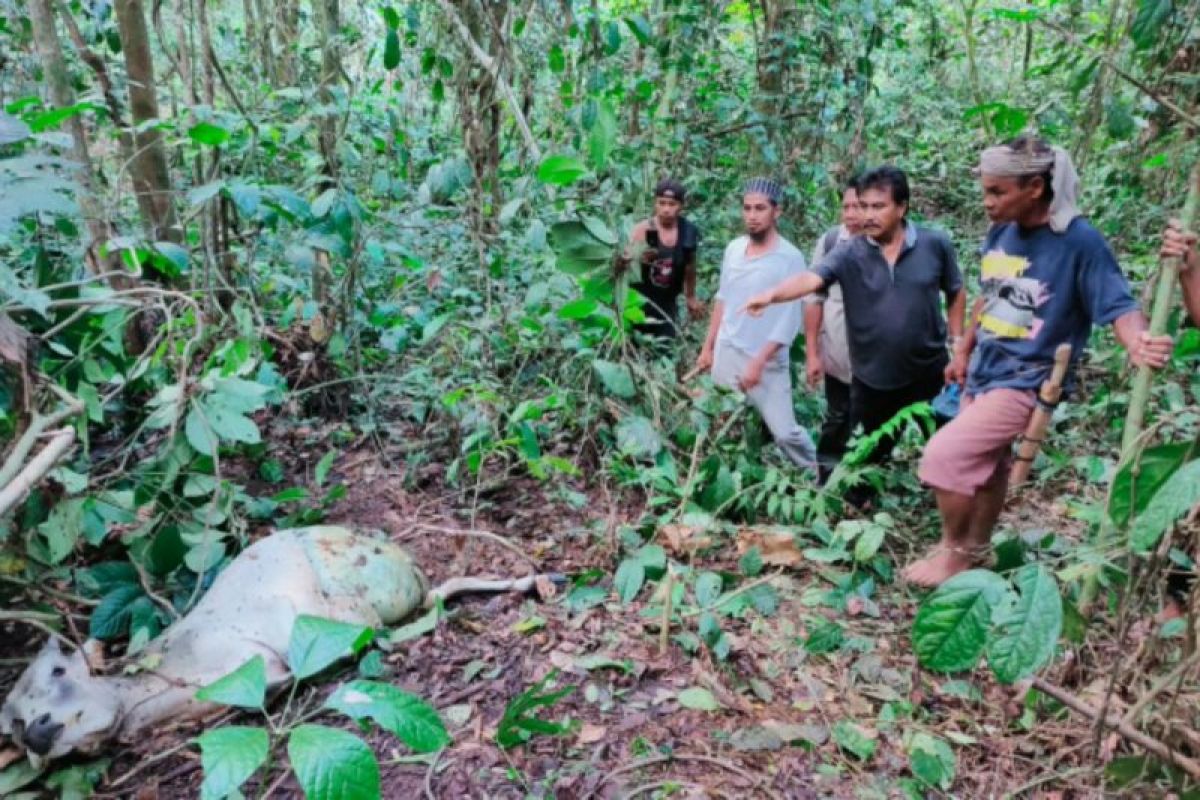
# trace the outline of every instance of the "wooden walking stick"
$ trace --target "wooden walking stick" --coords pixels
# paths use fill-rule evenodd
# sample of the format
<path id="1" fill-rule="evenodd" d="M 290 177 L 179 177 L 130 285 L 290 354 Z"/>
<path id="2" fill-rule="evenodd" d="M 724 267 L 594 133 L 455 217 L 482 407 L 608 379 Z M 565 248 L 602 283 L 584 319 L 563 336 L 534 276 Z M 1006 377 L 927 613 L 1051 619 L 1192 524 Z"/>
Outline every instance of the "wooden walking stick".
<path id="1" fill-rule="evenodd" d="M 1043 441 L 1056 407 L 1061 397 L 1062 388 L 1072 351 L 1071 345 L 1064 343 L 1056 348 L 1053 367 L 1049 376 L 1042 384 L 1039 390 L 1037 403 L 1019 443 L 1016 459 L 1011 469 L 1009 480 L 1010 487 L 1020 485 L 1027 480 L 1034 461 Z"/>

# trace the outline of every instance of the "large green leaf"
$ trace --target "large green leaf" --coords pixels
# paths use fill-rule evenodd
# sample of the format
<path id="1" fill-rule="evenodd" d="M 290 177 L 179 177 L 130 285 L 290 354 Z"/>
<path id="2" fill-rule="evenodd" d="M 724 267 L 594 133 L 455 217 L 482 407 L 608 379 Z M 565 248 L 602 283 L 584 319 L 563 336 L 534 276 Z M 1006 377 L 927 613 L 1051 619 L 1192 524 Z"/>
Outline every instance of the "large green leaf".
<path id="1" fill-rule="evenodd" d="M 1153 46 L 1159 39 L 1159 35 L 1164 24 L 1171 16 L 1173 5 L 1172 0 L 1139 0 L 1137 12 L 1130 29 L 1131 36 L 1138 49 L 1145 49 Z"/>
<path id="2" fill-rule="evenodd" d="M 383 60 L 384 67 L 388 70 L 393 70 L 399 65 L 401 56 L 400 40 L 398 32 L 393 28 L 389 28 L 386 33 Z"/>
<path id="3" fill-rule="evenodd" d="M 604 168 L 615 145 L 618 129 L 617 117 L 607 102 L 601 102 L 598 107 L 595 119 L 589 132 L 588 143 L 588 150 L 589 162 L 593 169 L 600 170 Z"/>
<path id="4" fill-rule="evenodd" d="M 636 558 L 626 558 L 619 565 L 614 578 L 614 586 L 622 603 L 628 603 L 632 601 L 640 590 L 645 580 L 645 565 Z"/>
<path id="5" fill-rule="evenodd" d="M 265 698 L 266 682 L 265 660 L 262 655 L 255 655 L 235 670 L 201 689 L 195 694 L 198 700 L 232 706 L 256 709 L 262 707 Z"/>
<path id="6" fill-rule="evenodd" d="M 1161 538 L 1175 523 L 1178 519 L 1186 514 L 1200 502 L 1200 460 L 1192 460 L 1170 475 L 1157 491 L 1143 513 L 1135 519 L 1131 535 L 1131 545 L 1136 552 L 1145 552 L 1152 550 Z"/>
<path id="7" fill-rule="evenodd" d="M 420 698 L 388 684 L 365 680 L 356 680 L 340 686 L 324 704 L 357 720 L 369 718 L 394 735 L 415 751 L 423 753 L 436 751 L 449 743 L 450 738 L 436 710 Z"/>
<path id="8" fill-rule="evenodd" d="M 915 653 L 923 666 L 934 671 L 947 672 L 969 669 L 976 664 L 986 645 L 993 610 L 1007 593 L 1007 584 L 1000 576 L 986 570 L 977 569 L 961 573 L 944 582 L 921 604 L 913 624 L 912 639 Z"/>
<path id="9" fill-rule="evenodd" d="M 911 768 L 914 776 L 926 784 L 946 790 L 950 788 L 954 780 L 956 769 L 956 758 L 949 744 L 941 738 L 922 732 L 917 732 L 911 738 L 908 747 Z"/>
<path id="10" fill-rule="evenodd" d="M 93 611 L 89 623 L 89 636 L 99 640 L 113 639 L 125 632 L 129 624 L 133 604 L 140 598 L 144 596 L 144 592 L 140 585 L 120 584 L 105 595 Z"/>
<path id="11" fill-rule="evenodd" d="M 1010 684 L 1032 673 L 1044 665 L 1053 657 L 1063 621 L 1063 606 L 1055 580 L 1048 570 L 1037 564 L 1029 564 L 1018 570 L 1013 579 L 1018 591 L 1016 602 L 996 615 L 995 627 L 987 647 L 988 662 L 1000 683 Z"/>
<path id="12" fill-rule="evenodd" d="M 297 680 L 314 675 L 340 659 L 359 651 L 373 640 L 374 632 L 370 627 L 345 623 L 308 615 L 301 615 L 296 619 L 290 637 L 288 648 L 288 665 Z"/>
<path id="13" fill-rule="evenodd" d="M 214 147 L 221 145 L 229 139 L 230 134 L 227 129 L 209 122 L 201 122 L 188 129 L 188 136 L 194 141 L 201 144 Z"/>
<path id="14" fill-rule="evenodd" d="M 267 732 L 260 728 L 240 726 L 227 726 L 206 732 L 197 739 L 201 752 L 201 760 L 204 776 L 201 786 L 201 800 L 219 800 L 233 794 L 266 760 L 269 750 L 269 737 Z"/>
<path id="15" fill-rule="evenodd" d="M 651 420 L 641 415 L 631 415 L 621 419 L 617 425 L 615 432 L 618 449 L 623 453 L 639 459 L 653 459 L 664 448 L 661 436 Z"/>
<path id="16" fill-rule="evenodd" d="M 599 359 L 593 361 L 593 367 L 605 388 L 609 393 L 625 399 L 630 399 L 636 396 L 636 391 L 631 372 L 626 365 Z"/>
<path id="17" fill-rule="evenodd" d="M 381 790 L 379 767 L 372 751 L 364 742 L 348 732 L 318 725 L 306 724 L 293 729 L 288 742 L 288 757 L 307 800 L 380 800 Z"/>
<path id="18" fill-rule="evenodd" d="M 1200 453 L 1196 442 L 1164 445 L 1144 450 L 1136 461 L 1124 464 L 1114 477 L 1108 505 L 1108 516 L 1118 529 L 1124 528 L 1133 516 L 1140 515 L 1146 508 L 1157 491 L 1181 465 Z"/>
<path id="19" fill-rule="evenodd" d="M 572 184 L 587 173 L 587 168 L 576 156 L 557 154 L 545 157 L 537 169 L 537 177 L 539 181 L 552 185 L 565 186 Z"/>
<path id="20" fill-rule="evenodd" d="M 600 270 L 607 270 L 611 268 L 615 251 L 615 242 L 605 240 L 596 235 L 604 231 L 597 231 L 594 225 L 590 227 L 582 221 L 566 221 L 553 224 L 549 232 L 550 243 L 556 255 L 556 262 L 559 269 L 569 274 L 580 275 Z"/>

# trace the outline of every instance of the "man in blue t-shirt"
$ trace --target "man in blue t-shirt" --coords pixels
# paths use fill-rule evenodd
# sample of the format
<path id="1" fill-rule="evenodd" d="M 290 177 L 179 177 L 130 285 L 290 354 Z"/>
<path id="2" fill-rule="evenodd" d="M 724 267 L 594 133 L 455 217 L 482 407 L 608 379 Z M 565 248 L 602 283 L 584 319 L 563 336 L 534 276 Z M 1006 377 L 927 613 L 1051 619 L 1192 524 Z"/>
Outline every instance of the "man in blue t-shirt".
<path id="1" fill-rule="evenodd" d="M 967 367 L 966 390 L 960 414 L 927 443 L 919 470 L 920 478 L 934 489 L 943 524 L 942 541 L 929 555 L 904 570 L 908 582 L 932 587 L 968 568 L 988 552 L 992 529 L 1004 504 L 1011 446 L 1025 428 L 1036 401 L 1036 390 L 1049 374 L 1057 345 L 1070 343 L 1073 363 L 1080 357 L 1093 325 L 1111 325 L 1134 365 L 1163 366 L 1171 354 L 1172 338 L 1149 336 L 1146 320 L 1102 235 L 1081 217 L 1076 202 L 1080 182 L 1066 151 L 1027 134 L 982 154 L 979 170 L 985 209 L 993 225 L 982 246 L 982 295 L 975 304 L 970 328 L 954 350 L 956 372 Z"/>

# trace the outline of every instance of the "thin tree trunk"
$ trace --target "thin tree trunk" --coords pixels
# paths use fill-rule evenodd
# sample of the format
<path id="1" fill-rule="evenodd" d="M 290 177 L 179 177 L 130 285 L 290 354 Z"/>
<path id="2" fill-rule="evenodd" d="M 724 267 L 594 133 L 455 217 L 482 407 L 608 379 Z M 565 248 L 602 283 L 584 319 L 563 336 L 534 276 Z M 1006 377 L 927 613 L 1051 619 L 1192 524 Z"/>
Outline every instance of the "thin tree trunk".
<path id="1" fill-rule="evenodd" d="M 130 104 L 136 151 L 129 167 L 147 235 L 153 240 L 182 242 L 182 234 L 176 214 L 166 154 L 161 134 L 152 123 L 159 118 L 153 62 L 150 50 L 144 10 L 141 0 L 117 0 L 115 7 L 128 77 Z"/>
<path id="2" fill-rule="evenodd" d="M 77 175 L 80 184 L 79 205 L 85 221 L 89 239 L 85 244 L 88 255 L 86 263 L 94 273 L 113 271 L 120 264 L 114 258 L 102 259 L 99 254 L 101 246 L 111 238 L 111 226 L 96 188 L 96 180 L 81 116 L 76 114 L 65 121 L 72 140 L 72 157 L 80 166 Z M 31 0 L 27 4 L 35 45 L 42 64 L 52 107 L 60 109 L 74 105 L 75 98 L 60 41 L 56 32 L 54 0 Z"/>

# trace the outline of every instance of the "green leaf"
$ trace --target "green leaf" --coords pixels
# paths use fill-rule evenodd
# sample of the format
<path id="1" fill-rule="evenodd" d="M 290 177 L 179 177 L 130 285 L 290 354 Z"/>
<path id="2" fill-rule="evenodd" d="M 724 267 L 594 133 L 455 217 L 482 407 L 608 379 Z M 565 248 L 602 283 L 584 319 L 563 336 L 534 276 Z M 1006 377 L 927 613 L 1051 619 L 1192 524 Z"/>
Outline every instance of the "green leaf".
<path id="1" fill-rule="evenodd" d="M 755 577 L 761 573 L 763 566 L 763 562 L 761 552 L 759 547 L 756 545 L 749 548 L 740 558 L 738 564 L 739 571 L 746 577 Z"/>
<path id="2" fill-rule="evenodd" d="M 160 241 L 153 244 L 154 250 L 158 257 L 153 259 L 158 269 L 174 277 L 184 274 L 188 270 L 189 256 L 188 251 L 180 245 L 167 241 Z"/>
<path id="3" fill-rule="evenodd" d="M 558 74 L 564 71 L 566 63 L 564 51 L 560 45 L 554 44 L 547 53 L 547 60 L 549 68 L 552 73 Z"/>
<path id="4" fill-rule="evenodd" d="M 855 560 L 861 563 L 869 561 L 876 555 L 883 542 L 886 531 L 883 526 L 873 523 L 867 523 L 855 544 L 854 553 Z"/>
<path id="5" fill-rule="evenodd" d="M 875 754 L 878 744 L 877 740 L 871 735 L 873 732 L 846 719 L 842 719 L 835 724 L 832 730 L 833 739 L 840 747 L 863 761 L 869 760 Z"/>
<path id="6" fill-rule="evenodd" d="M 201 752 L 201 760 L 204 776 L 201 786 L 201 800 L 219 800 L 237 792 L 240 786 L 264 764 L 269 754 L 269 737 L 267 731 L 260 728 L 240 726 L 227 726 L 206 732 L 197 739 Z"/>
<path id="7" fill-rule="evenodd" d="M 614 587 L 622 603 L 626 604 L 632 601 L 640 590 L 645 580 L 645 566 L 635 558 L 627 558 L 620 563 L 614 578 Z"/>
<path id="8" fill-rule="evenodd" d="M 553 669 L 544 678 L 510 701 L 497 727 L 496 742 L 502 749 L 508 749 L 526 742 L 534 735 L 560 736 L 569 733 L 574 727 L 570 720 L 558 724 L 535 717 L 536 709 L 550 707 L 575 690 L 574 685 L 547 691 L 547 687 L 558 677 L 558 669 Z"/>
<path id="9" fill-rule="evenodd" d="M 1017 603 L 995 615 L 995 628 L 987 648 L 988 662 L 1000 683 L 1010 684 L 1033 673 L 1053 657 L 1063 622 L 1063 608 L 1057 585 L 1052 575 L 1040 565 L 1030 564 L 1018 570 L 1013 579 L 1018 591 Z"/>
<path id="10" fill-rule="evenodd" d="M 637 459 L 652 460 L 663 448 L 662 438 L 652 421 L 642 415 L 631 415 L 621 419 L 616 428 L 616 437 L 618 450 Z"/>
<path id="11" fill-rule="evenodd" d="M 606 390 L 611 394 L 624 399 L 632 399 L 637 395 L 631 372 L 626 365 L 599 359 L 593 362 L 593 367 Z"/>
<path id="12" fill-rule="evenodd" d="M 723 581 L 719 574 L 709 571 L 700 574 L 696 579 L 694 590 L 697 602 L 702 607 L 709 607 L 721 596 Z"/>
<path id="13" fill-rule="evenodd" d="M 710 690 L 702 687 L 691 687 L 680 692 L 677 697 L 681 706 L 689 709 L 710 712 L 718 711 L 723 707 Z"/>
<path id="14" fill-rule="evenodd" d="M 336 458 L 337 454 L 337 450 L 331 450 L 322 457 L 315 468 L 314 475 L 314 481 L 319 488 L 323 485 Z"/>
<path id="15" fill-rule="evenodd" d="M 1159 41 L 1159 36 L 1164 24 L 1171 17 L 1173 4 L 1171 0 L 1140 0 L 1134 20 L 1130 28 L 1131 37 L 1138 49 L 1146 49 L 1151 47 Z"/>
<path id="16" fill-rule="evenodd" d="M 814 655 L 833 652 L 841 648 L 844 641 L 844 630 L 841 625 L 833 621 L 827 621 L 809 631 L 809 635 L 804 644 L 805 650 Z"/>
<path id="17" fill-rule="evenodd" d="M 568 221 L 553 224 L 549 232 L 549 241 L 556 255 L 556 265 L 562 271 L 572 275 L 584 275 L 590 273 L 607 274 L 612 266 L 616 243 L 599 237 L 594 225 L 590 227 L 582 221 Z"/>
<path id="18" fill-rule="evenodd" d="M 93 611 L 89 623 L 89 635 L 93 638 L 101 640 L 113 639 L 125 632 L 128 627 L 133 603 L 145 595 L 140 585 L 120 584 L 105 595 Z"/>
<path id="19" fill-rule="evenodd" d="M 399 29 L 400 19 L 399 15 L 393 7 L 388 6 L 381 9 L 381 14 L 387 28 L 393 30 Z"/>
<path id="20" fill-rule="evenodd" d="M 595 300 L 588 298 L 580 298 L 563 306 L 558 313 L 558 318 L 566 320 L 574 320 L 587 318 L 599 309 L 599 303 Z"/>
<path id="21" fill-rule="evenodd" d="M 1122 465 L 1113 479 L 1108 508 L 1109 518 L 1118 529 L 1123 529 L 1135 515 L 1139 515 L 1144 511 L 1160 487 L 1185 463 L 1200 453 L 1196 442 L 1164 445 L 1150 448 L 1143 451 L 1138 459 Z"/>
<path id="22" fill-rule="evenodd" d="M 667 565 L 667 558 L 665 549 L 660 545 L 651 543 L 644 545 L 637 550 L 634 556 L 637 560 L 641 562 L 648 572 L 655 573 L 665 570 Z"/>
<path id="23" fill-rule="evenodd" d="M 618 124 L 616 116 L 608 102 L 601 102 L 598 108 L 596 117 L 589 132 L 588 143 L 588 151 L 589 163 L 593 169 L 598 171 L 604 168 L 614 148 L 618 132 Z"/>
<path id="24" fill-rule="evenodd" d="M 644 46 L 648 45 L 651 41 L 653 37 L 653 32 L 649 22 L 642 14 L 635 14 L 624 18 L 625 22 L 637 40 L 639 45 Z"/>
<path id="25" fill-rule="evenodd" d="M 369 718 L 394 735 L 415 751 L 422 753 L 434 752 L 450 742 L 450 738 L 436 710 L 420 698 L 388 684 L 365 680 L 356 680 L 340 686 L 326 702 L 325 707 L 339 711 L 356 720 Z"/>
<path id="26" fill-rule="evenodd" d="M 228 130 L 220 126 L 207 122 L 201 122 L 189 129 L 187 134 L 194 142 L 209 146 L 216 147 L 226 142 L 231 135 Z"/>
<path id="27" fill-rule="evenodd" d="M 381 790 L 379 767 L 372 750 L 362 741 L 348 732 L 319 725 L 305 724 L 293 729 L 288 742 L 288 757 L 307 800 L 380 800 Z"/>
<path id="28" fill-rule="evenodd" d="M 927 785 L 948 790 L 954 781 L 956 769 L 956 759 L 953 750 L 945 740 L 923 732 L 917 732 L 912 737 L 908 746 L 910 766 L 914 776 Z"/>
<path id="29" fill-rule="evenodd" d="M 217 438 L 212 429 L 210 422 L 206 419 L 205 412 L 199 404 L 193 403 L 186 419 L 185 426 L 185 435 L 190 446 L 201 455 L 211 456 L 215 455 L 218 444 Z"/>
<path id="30" fill-rule="evenodd" d="M 435 630 L 438 622 L 445 613 L 439 598 L 437 604 L 416 620 L 398 628 L 391 633 L 387 640 L 393 645 L 417 638 Z"/>
<path id="31" fill-rule="evenodd" d="M 537 179 L 543 183 L 559 186 L 568 186 L 574 183 L 587 173 L 587 168 L 577 157 L 568 155 L 554 154 L 544 158 L 537 170 Z"/>
<path id="32" fill-rule="evenodd" d="M 1001 577 L 987 570 L 975 569 L 958 574 L 942 584 L 921 603 L 913 624 L 912 637 L 914 650 L 922 666 L 935 671 L 948 672 L 969 669 L 976 664 L 985 646 L 994 608 L 1007 594 L 1007 584 Z"/>
<path id="33" fill-rule="evenodd" d="M 358 652 L 373 640 L 374 632 L 370 627 L 345 623 L 308 615 L 300 615 L 296 620 L 291 633 L 288 648 L 288 664 L 295 678 L 299 680 L 309 677 L 321 671 L 340 659 Z"/>
<path id="34" fill-rule="evenodd" d="M 1135 551 L 1144 553 L 1152 550 L 1165 533 L 1173 527 L 1177 520 L 1185 515 L 1200 502 L 1200 459 L 1189 462 L 1174 472 L 1155 493 L 1143 514 L 1136 518 L 1131 535 L 1131 545 Z"/>
<path id="35" fill-rule="evenodd" d="M 401 58 L 400 38 L 398 32 L 393 28 L 389 28 L 386 33 L 383 60 L 384 67 L 388 70 L 392 70 L 399 66 Z"/>
<path id="36" fill-rule="evenodd" d="M 257 709 L 263 706 L 267 682 L 266 675 L 265 661 L 262 655 L 255 655 L 233 671 L 197 691 L 196 699 L 203 701 L 244 708 Z"/>

